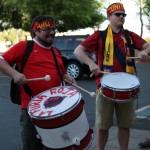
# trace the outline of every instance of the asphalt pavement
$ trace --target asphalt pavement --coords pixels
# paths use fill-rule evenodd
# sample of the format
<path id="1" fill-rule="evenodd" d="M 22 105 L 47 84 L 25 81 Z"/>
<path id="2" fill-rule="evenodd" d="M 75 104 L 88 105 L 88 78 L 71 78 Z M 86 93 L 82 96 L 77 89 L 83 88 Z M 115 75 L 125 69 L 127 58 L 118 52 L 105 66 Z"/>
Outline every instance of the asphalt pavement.
<path id="1" fill-rule="evenodd" d="M 21 150 L 21 141 L 19 120 L 20 118 L 20 106 L 15 105 L 10 102 L 9 89 L 10 79 L 7 77 L 2 77 L 1 75 L 0 82 L 0 103 L 1 101 L 0 110 L 0 116 L 1 120 L 0 125 L 0 150 Z M 131 129 L 130 139 L 129 144 L 129 149 L 127 150 L 142 150 L 142 149 L 138 147 L 138 143 L 145 140 L 148 137 L 150 137 L 150 112 L 149 91 L 150 88 L 149 83 L 149 78 L 150 74 L 149 69 L 149 65 L 142 65 L 138 68 L 139 72 L 139 76 L 141 81 L 141 94 L 139 98 L 138 106 L 139 110 L 137 113 L 137 124 L 134 129 Z M 89 122 L 90 126 L 90 128 L 93 128 L 94 132 L 94 136 L 91 140 L 92 143 L 88 150 L 97 150 L 97 144 L 96 129 L 93 127 L 94 121 L 95 108 L 94 107 L 94 100 L 89 99 L 87 95 L 84 92 L 83 95 L 85 97 L 85 101 L 86 103 L 85 108 Z M 119 150 L 119 146 L 117 136 L 117 128 L 115 123 L 114 125 L 110 130 L 109 138 L 107 143 L 106 146 L 105 150 Z M 87 79 L 81 81 L 77 83 L 82 87 L 89 90 L 89 91 L 93 91 L 94 87 L 94 81 L 92 80 Z M 150 150 L 150 148 L 145 149 Z M 146 71 L 148 72 L 143 72 Z"/>
<path id="2" fill-rule="evenodd" d="M 128 150 L 141 150 L 143 149 L 139 147 L 138 144 L 139 142 L 143 142 L 147 137 L 150 137 L 150 130 L 144 130 L 134 129 L 129 130 L 131 131 L 130 134 L 130 138 Z M 118 142 L 117 133 L 118 130 L 117 127 L 113 126 L 110 130 L 109 134 L 109 138 L 105 148 L 105 150 L 120 150 Z M 93 141 L 89 149 L 90 150 L 97 150 L 97 141 L 96 134 L 96 130 L 94 127 L 94 136 Z M 150 150 L 150 148 L 145 149 L 148 150 Z"/>

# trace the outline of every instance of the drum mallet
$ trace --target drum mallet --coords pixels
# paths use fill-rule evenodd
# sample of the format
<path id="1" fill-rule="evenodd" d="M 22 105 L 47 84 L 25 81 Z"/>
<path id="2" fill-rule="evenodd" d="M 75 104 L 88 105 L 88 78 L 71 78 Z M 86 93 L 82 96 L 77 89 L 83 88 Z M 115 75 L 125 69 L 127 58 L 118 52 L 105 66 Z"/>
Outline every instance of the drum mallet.
<path id="1" fill-rule="evenodd" d="M 48 75 L 44 76 L 46 77 L 34 78 L 29 79 L 25 80 L 28 82 L 30 81 L 34 81 L 43 80 L 48 81 L 52 78 Z"/>
<path id="2" fill-rule="evenodd" d="M 64 81 L 76 87 L 90 95 L 92 97 L 96 96 L 97 95 L 93 92 L 90 92 L 87 90 L 71 82 L 66 79 L 64 79 Z"/>

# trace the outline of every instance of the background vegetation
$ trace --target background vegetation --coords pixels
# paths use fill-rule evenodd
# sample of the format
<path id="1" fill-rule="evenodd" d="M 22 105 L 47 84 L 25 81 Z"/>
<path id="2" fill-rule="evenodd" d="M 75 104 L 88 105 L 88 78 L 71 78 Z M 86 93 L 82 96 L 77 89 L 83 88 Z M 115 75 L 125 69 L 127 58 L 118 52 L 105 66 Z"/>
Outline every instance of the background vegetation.
<path id="1" fill-rule="evenodd" d="M 15 43 L 18 39 L 22 39 L 26 38 L 29 34 L 31 22 L 34 17 L 38 15 L 44 15 L 46 14 L 51 16 L 55 18 L 58 22 L 58 31 L 60 32 L 64 32 L 70 30 L 75 30 L 83 28 L 90 27 L 94 28 L 96 27 L 98 28 L 102 22 L 106 19 L 104 15 L 101 13 L 103 8 L 106 1 L 107 0 L 0 0 L 0 41 L 11 41 L 11 43 Z M 143 14 L 147 17 L 148 23 L 147 27 L 150 31 L 150 0 L 133 0 L 136 1 L 139 7 L 139 16 L 140 18 Z M 141 37 L 142 35 L 142 28 L 141 30 Z M 141 23 L 142 25 L 142 21 L 141 19 Z"/>
<path id="2" fill-rule="evenodd" d="M 101 2 L 100 4 L 97 0 L 1 0 L 0 9 L 1 13 L 0 14 L 1 21 L 0 30 L 9 29 L 7 28 L 13 27 L 17 29 L 20 28 L 26 31 L 30 31 L 30 26 L 32 19 L 38 15 L 44 15 L 46 14 L 51 16 L 55 18 L 58 22 L 58 29 L 61 33 L 62 30 L 63 32 L 68 30 L 75 30 L 79 28 L 93 27 L 99 25 L 100 22 L 104 21 L 105 17 L 100 12 L 102 6 Z"/>

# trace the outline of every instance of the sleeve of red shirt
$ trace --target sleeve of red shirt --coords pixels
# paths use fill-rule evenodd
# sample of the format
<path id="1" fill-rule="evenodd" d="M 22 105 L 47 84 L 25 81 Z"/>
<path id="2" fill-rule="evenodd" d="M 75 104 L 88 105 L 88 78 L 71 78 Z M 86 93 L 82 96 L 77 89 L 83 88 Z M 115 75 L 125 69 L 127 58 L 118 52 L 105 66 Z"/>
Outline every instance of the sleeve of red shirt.
<path id="1" fill-rule="evenodd" d="M 141 50 L 142 46 L 146 43 L 146 41 L 138 35 L 136 33 L 129 31 L 129 33 L 131 36 L 133 43 L 135 49 Z"/>
<path id="2" fill-rule="evenodd" d="M 96 51 L 97 51 L 98 44 L 98 40 L 100 36 L 100 32 L 99 31 L 95 31 L 94 33 L 84 40 L 81 44 L 87 51 L 91 53 L 91 52 Z"/>
<path id="3" fill-rule="evenodd" d="M 12 46 L 9 50 L 5 52 L 2 56 L 6 62 L 7 61 L 11 66 L 11 64 L 21 62 L 23 56 L 26 48 L 27 42 L 25 41 L 20 41 L 20 42 Z"/>

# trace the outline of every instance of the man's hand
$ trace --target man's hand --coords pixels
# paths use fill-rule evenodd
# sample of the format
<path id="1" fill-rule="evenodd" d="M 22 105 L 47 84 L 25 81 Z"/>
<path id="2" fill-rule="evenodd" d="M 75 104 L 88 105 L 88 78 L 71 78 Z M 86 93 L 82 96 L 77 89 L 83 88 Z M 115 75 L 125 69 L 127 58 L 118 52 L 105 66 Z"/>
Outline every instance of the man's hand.
<path id="1" fill-rule="evenodd" d="M 90 77 L 94 76 L 92 75 L 97 75 L 101 73 L 101 71 L 98 65 L 93 62 L 89 64 L 89 66 L 91 73 Z"/>
<path id="2" fill-rule="evenodd" d="M 13 80 L 14 78 L 14 83 L 16 83 L 20 85 L 22 85 L 26 83 L 27 81 L 27 80 L 24 74 L 23 74 L 19 72 L 15 74 L 14 73 Z"/>

